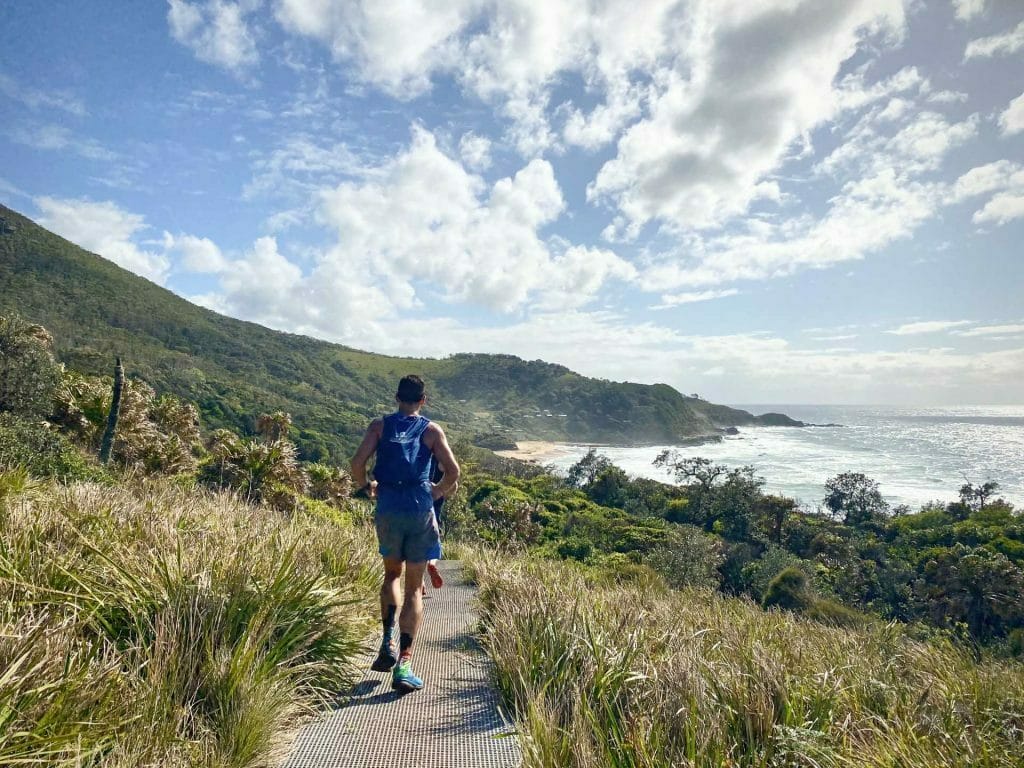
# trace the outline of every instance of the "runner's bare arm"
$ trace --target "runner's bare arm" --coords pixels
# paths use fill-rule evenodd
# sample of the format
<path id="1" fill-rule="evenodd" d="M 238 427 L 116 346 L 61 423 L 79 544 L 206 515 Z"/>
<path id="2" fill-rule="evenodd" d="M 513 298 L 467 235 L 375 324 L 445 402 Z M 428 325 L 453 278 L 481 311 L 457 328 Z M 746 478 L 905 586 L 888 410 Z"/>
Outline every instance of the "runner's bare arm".
<path id="1" fill-rule="evenodd" d="M 351 473 L 354 490 L 360 489 L 367 485 L 366 465 L 376 449 L 381 436 L 383 423 L 382 419 L 375 419 L 369 426 L 357 451 L 351 462 Z"/>
<path id="2" fill-rule="evenodd" d="M 424 436 L 424 441 L 444 471 L 444 475 L 440 482 L 433 486 L 432 493 L 435 499 L 445 497 L 455 490 L 460 476 L 460 468 L 450 447 L 443 429 L 432 421 L 428 426 Z"/>

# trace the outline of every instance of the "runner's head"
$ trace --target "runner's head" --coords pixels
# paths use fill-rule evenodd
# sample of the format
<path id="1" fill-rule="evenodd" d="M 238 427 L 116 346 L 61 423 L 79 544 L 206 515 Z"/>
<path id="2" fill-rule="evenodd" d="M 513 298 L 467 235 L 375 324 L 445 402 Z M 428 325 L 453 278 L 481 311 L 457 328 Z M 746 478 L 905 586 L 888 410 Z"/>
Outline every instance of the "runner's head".
<path id="1" fill-rule="evenodd" d="M 425 388 L 423 380 L 418 375 L 407 375 L 400 380 L 396 395 L 396 399 L 400 405 L 414 408 L 422 405 L 425 399 Z"/>

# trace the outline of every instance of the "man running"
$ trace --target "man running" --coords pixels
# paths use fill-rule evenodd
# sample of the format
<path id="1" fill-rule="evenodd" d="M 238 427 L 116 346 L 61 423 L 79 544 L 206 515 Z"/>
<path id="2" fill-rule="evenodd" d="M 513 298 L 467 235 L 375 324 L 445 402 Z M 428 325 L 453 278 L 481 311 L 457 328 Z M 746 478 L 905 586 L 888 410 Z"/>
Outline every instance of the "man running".
<path id="1" fill-rule="evenodd" d="M 354 495 L 378 499 L 374 520 L 384 567 L 384 578 L 380 594 L 383 635 L 379 653 L 371 668 L 375 671 L 393 670 L 392 688 L 404 692 L 419 690 L 424 682 L 411 671 L 412 648 L 423 614 L 421 587 L 427 563 L 441 557 L 439 532 L 434 513 L 434 500 L 448 495 L 459 479 L 460 470 L 442 429 L 418 413 L 425 401 L 424 383 L 418 376 L 410 375 L 401 378 L 396 395 L 399 411 L 371 423 L 351 464 L 353 482 L 358 488 Z M 405 587 L 399 619 L 399 654 L 396 659 L 393 641 L 395 616 L 400 599 L 400 584 L 404 562 L 405 568 Z M 430 482 L 432 458 L 444 468 L 444 477 L 437 485 Z M 367 482 L 366 464 L 375 451 L 377 456 L 373 472 L 375 482 Z"/>

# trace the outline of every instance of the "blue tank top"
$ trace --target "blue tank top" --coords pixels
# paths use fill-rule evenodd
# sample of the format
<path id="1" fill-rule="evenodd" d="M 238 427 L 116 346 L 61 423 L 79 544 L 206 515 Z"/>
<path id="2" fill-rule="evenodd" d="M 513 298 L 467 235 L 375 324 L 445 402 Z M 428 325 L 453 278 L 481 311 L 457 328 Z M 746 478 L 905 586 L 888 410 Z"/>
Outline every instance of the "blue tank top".
<path id="1" fill-rule="evenodd" d="M 418 486 L 429 483 L 433 456 L 431 450 L 423 443 L 422 438 L 429 422 L 427 418 L 420 416 L 408 416 L 398 412 L 384 417 L 381 437 L 378 444 L 374 476 L 379 484 L 395 488 Z"/>

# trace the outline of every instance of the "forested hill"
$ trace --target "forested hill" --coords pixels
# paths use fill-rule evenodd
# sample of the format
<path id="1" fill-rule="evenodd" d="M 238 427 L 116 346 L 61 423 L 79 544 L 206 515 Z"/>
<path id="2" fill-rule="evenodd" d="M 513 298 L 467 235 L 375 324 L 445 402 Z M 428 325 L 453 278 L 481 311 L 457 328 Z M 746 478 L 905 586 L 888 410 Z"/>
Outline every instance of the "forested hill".
<path id="1" fill-rule="evenodd" d="M 514 439 L 542 439 L 613 443 L 678 442 L 715 435 L 721 428 L 761 423 L 758 416 L 682 395 L 670 386 L 617 383 L 580 376 L 561 366 L 503 355 L 462 354 L 443 359 L 400 358 L 378 355 L 225 317 L 200 307 L 61 238 L 6 207 L 0 206 L 0 312 L 14 311 L 52 331 L 61 360 L 84 373 L 105 374 L 111 371 L 114 355 L 123 356 L 128 372 L 156 387 L 196 402 L 207 427 L 225 426 L 251 432 L 256 414 L 280 409 L 293 414 L 296 440 L 306 458 L 342 460 L 352 451 L 369 419 L 390 409 L 397 376 L 417 371 L 427 379 L 431 398 L 427 415 L 447 423 L 451 430 L 472 439 L 498 434 Z"/>

